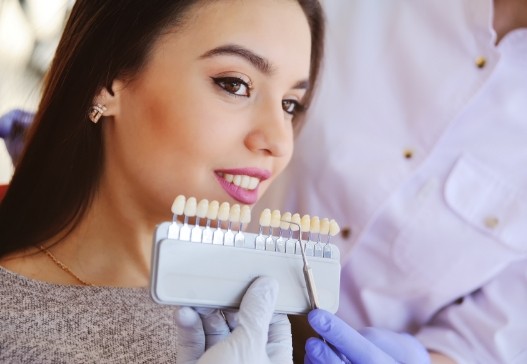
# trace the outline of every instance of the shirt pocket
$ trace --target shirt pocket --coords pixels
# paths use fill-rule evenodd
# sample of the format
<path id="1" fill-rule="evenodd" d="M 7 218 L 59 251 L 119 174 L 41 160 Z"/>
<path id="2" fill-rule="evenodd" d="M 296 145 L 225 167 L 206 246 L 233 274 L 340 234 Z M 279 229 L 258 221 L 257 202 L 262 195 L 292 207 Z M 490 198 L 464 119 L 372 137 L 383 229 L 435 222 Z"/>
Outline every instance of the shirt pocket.
<path id="1" fill-rule="evenodd" d="M 519 253 L 527 253 L 527 199 L 524 192 L 519 188 L 508 183 L 505 175 L 498 173 L 471 156 L 464 156 L 458 160 L 446 181 L 444 191 L 445 201 L 452 211 L 462 219 L 485 234 L 490 236 L 505 246 Z"/>
<path id="2" fill-rule="evenodd" d="M 405 220 L 400 223 L 391 248 L 391 256 L 402 281 L 411 282 L 409 290 L 417 292 L 428 292 L 432 289 L 438 294 L 447 296 L 451 299 L 473 290 L 491 279 L 512 262 L 526 256 L 527 248 L 527 198 L 520 189 L 508 183 L 503 175 L 470 156 L 462 156 L 455 163 L 443 180 L 432 184 L 426 193 L 417 198 L 411 208 L 404 213 L 396 215 Z"/>

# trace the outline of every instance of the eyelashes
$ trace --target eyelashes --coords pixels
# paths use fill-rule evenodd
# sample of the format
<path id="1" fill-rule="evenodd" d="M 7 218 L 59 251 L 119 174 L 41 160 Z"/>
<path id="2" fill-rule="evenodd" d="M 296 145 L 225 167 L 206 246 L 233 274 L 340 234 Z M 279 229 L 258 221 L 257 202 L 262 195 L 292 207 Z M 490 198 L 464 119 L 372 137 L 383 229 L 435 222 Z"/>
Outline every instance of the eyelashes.
<path id="1" fill-rule="evenodd" d="M 239 77 L 229 76 L 224 76 L 222 77 L 211 77 L 211 78 L 215 85 L 221 88 L 222 90 L 235 97 L 250 97 L 253 86 L 250 82 L 246 81 Z M 305 111 L 305 106 L 297 100 L 291 99 L 283 99 L 282 102 L 282 108 L 284 112 L 294 117 L 296 115 Z"/>
<path id="2" fill-rule="evenodd" d="M 296 115 L 305 111 L 305 109 L 304 105 L 299 102 L 295 100 L 283 100 L 282 103 L 282 109 L 287 113 L 293 116 Z"/>
<path id="3" fill-rule="evenodd" d="M 229 77 L 212 77 L 213 82 L 218 86 L 228 93 L 235 96 L 239 96 L 250 97 L 250 91 L 252 87 L 249 82 L 247 82 L 240 78 L 231 76 Z"/>

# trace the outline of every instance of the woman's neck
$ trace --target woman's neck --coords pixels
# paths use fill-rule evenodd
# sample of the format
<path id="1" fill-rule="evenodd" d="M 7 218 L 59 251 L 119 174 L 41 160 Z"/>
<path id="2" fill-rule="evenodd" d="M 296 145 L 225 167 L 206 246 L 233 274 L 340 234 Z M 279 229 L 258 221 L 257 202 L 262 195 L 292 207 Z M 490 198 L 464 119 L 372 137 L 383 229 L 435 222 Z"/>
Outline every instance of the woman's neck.
<path id="1" fill-rule="evenodd" d="M 93 277 L 91 281 L 96 284 L 118 286 L 134 287 L 147 285 L 149 276 L 152 240 L 155 223 L 141 220 L 140 216 L 133 216 L 134 208 L 107 198 L 104 191 L 100 191 L 82 222 L 65 241 L 60 243 L 65 251 L 77 261 L 81 269 Z"/>
<path id="2" fill-rule="evenodd" d="M 497 44 L 501 41 L 506 34 L 516 29 L 523 28 L 527 28 L 527 1 L 523 0 L 494 0 L 494 14 L 493 25 L 497 35 Z"/>

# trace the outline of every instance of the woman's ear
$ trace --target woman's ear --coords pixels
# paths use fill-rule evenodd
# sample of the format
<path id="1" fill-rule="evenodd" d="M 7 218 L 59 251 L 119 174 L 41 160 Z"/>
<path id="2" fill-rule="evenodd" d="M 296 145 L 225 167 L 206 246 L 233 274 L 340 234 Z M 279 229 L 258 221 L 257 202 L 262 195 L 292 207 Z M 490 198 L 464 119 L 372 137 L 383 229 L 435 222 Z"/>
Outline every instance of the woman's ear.
<path id="1" fill-rule="evenodd" d="M 119 80 L 113 80 L 110 91 L 107 87 L 103 87 L 99 93 L 95 96 L 93 104 L 96 105 L 100 105 L 105 108 L 103 116 L 116 116 L 120 114 L 120 99 L 121 91 L 124 87 L 124 83 Z"/>

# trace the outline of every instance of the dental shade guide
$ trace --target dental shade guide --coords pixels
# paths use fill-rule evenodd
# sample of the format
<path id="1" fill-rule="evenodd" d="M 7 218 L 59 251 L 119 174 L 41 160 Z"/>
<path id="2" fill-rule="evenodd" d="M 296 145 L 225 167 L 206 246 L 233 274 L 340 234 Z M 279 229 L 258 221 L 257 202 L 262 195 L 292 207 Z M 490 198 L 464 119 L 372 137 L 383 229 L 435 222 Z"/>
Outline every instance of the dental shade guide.
<path id="1" fill-rule="evenodd" d="M 224 202 L 220 204 L 218 212 L 217 221 L 217 225 L 216 229 L 213 234 L 213 244 L 216 244 L 223 245 L 224 240 L 224 236 L 225 234 L 223 229 L 222 231 L 222 222 L 223 222 L 227 221 L 229 217 L 229 213 L 230 205 L 228 202 Z"/>
<path id="2" fill-rule="evenodd" d="M 197 203 L 196 198 L 190 197 L 185 201 L 184 214 L 184 221 L 183 226 L 180 227 L 179 238 L 180 240 L 189 241 L 191 238 L 191 228 L 188 222 L 189 218 L 195 216 L 197 207 Z"/>
<path id="3" fill-rule="evenodd" d="M 244 226 L 248 224 L 251 220 L 251 211 L 249 206 L 245 205 L 244 204 L 241 208 L 239 222 L 239 226 L 238 231 L 235 235 L 234 239 L 235 243 L 235 247 L 245 247 L 245 237 L 242 230 Z"/>
<path id="4" fill-rule="evenodd" d="M 265 227 L 270 227 L 271 223 L 271 210 L 267 208 L 262 211 L 262 212 L 260 216 L 259 223 L 259 233 L 255 241 L 255 249 L 260 250 L 266 250 L 266 237 L 263 232 Z"/>
<path id="5" fill-rule="evenodd" d="M 209 202 L 205 198 L 197 204 L 196 211 L 196 219 L 195 224 L 191 231 L 191 241 L 196 242 L 201 242 L 203 239 L 202 232 L 203 234 L 203 227 L 200 226 L 201 219 L 205 218 L 207 214 Z"/>
<path id="6" fill-rule="evenodd" d="M 154 235 L 150 289 L 152 298 L 161 304 L 219 308 L 238 308 L 243 294 L 252 281 L 259 276 L 271 276 L 278 280 L 280 288 L 275 311 L 290 314 L 305 314 L 311 310 L 312 302 L 303 271 L 302 245 L 305 249 L 314 283 L 317 287 L 319 306 L 331 312 L 336 312 L 339 300 L 340 254 L 337 247 L 330 243 L 330 238 L 338 233 L 339 227 L 334 220 L 295 213 L 266 209 L 261 212 L 258 233 L 241 231 L 251 220 L 251 206 L 202 200 L 198 203 L 194 197 L 177 196 L 172 207 L 173 220 L 159 224 Z"/>
<path id="7" fill-rule="evenodd" d="M 213 200 L 208 204 L 207 215 L 206 213 L 207 222 L 202 234 L 202 242 L 204 243 L 208 243 L 212 244 L 213 240 L 213 230 L 210 225 L 212 221 L 216 221 L 218 214 L 219 206 L 219 202 L 215 200 Z"/>
<path id="8" fill-rule="evenodd" d="M 183 215 L 186 199 L 186 197 L 182 195 L 177 196 L 172 205 L 171 210 L 173 214 L 173 224 L 171 224 L 169 229 L 168 236 L 169 238 L 178 239 L 179 237 L 180 226 L 177 223 L 177 217 Z"/>

